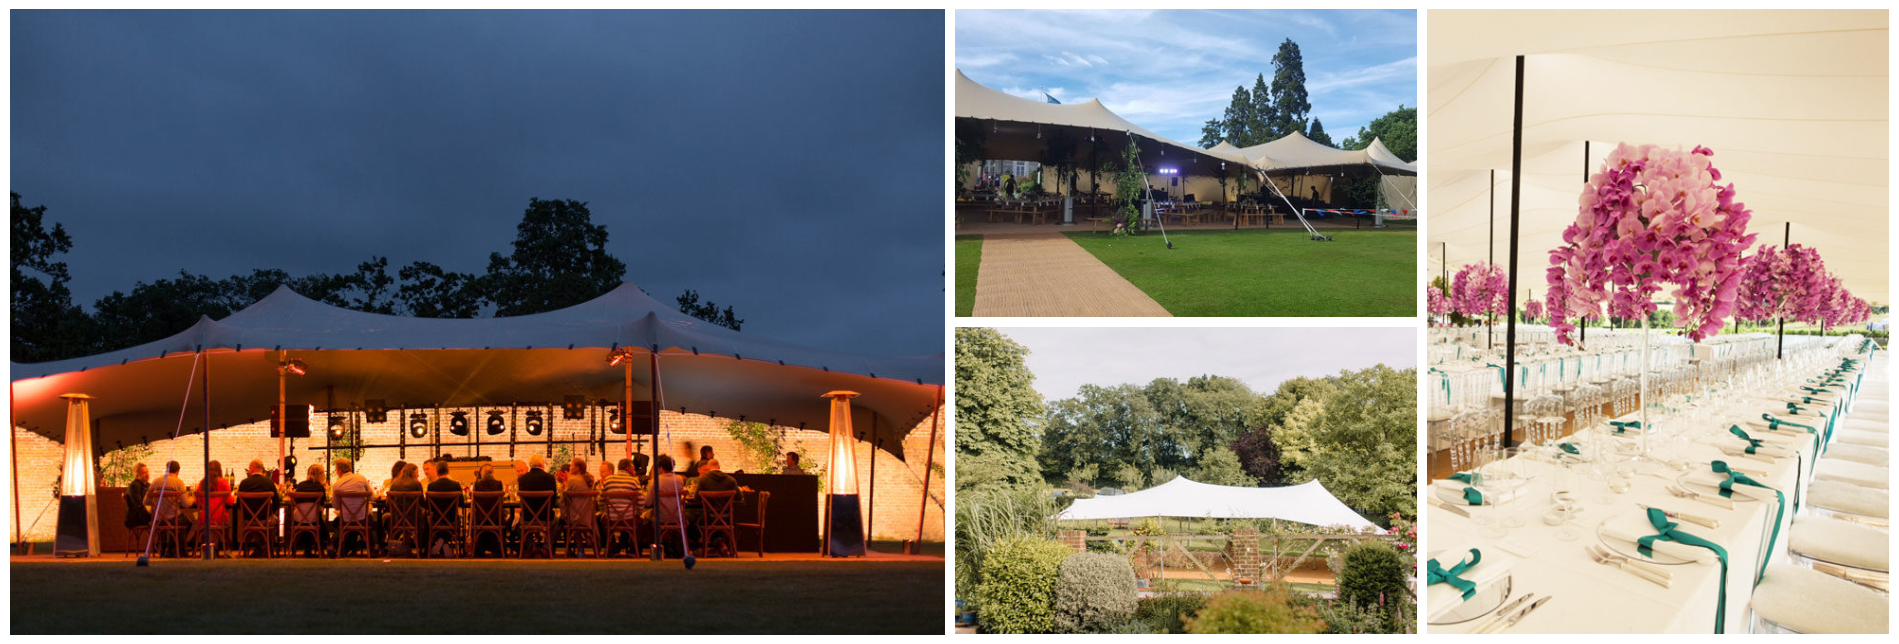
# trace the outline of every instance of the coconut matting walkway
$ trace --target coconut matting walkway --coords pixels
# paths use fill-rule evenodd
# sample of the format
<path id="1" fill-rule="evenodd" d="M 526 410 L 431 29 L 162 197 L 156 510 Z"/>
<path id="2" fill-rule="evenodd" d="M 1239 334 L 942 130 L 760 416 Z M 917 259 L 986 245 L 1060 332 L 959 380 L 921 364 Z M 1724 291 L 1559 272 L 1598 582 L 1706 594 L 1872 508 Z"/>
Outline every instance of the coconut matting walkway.
<path id="1" fill-rule="evenodd" d="M 1151 298 L 1078 245 L 1058 232 L 984 236 L 972 314 L 979 317 L 1018 317 L 1041 316 L 1097 317 L 1172 316 Z"/>

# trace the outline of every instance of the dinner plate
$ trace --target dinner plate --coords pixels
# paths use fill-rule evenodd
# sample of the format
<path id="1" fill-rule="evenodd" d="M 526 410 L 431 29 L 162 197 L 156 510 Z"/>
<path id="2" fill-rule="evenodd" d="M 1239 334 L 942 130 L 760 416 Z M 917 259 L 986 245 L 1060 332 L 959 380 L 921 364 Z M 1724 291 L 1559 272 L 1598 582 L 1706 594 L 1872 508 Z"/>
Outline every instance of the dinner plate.
<path id="1" fill-rule="evenodd" d="M 1513 575 L 1506 575 L 1498 581 L 1478 588 L 1474 596 L 1462 602 L 1456 607 L 1430 618 L 1426 625 L 1439 626 L 1461 624 L 1486 617 L 1494 612 L 1512 597 Z M 1429 558 L 1439 558 L 1444 551 L 1430 553 Z"/>
<path id="2" fill-rule="evenodd" d="M 1598 525 L 1596 531 L 1599 541 L 1612 551 L 1635 560 L 1660 565 L 1684 565 L 1696 563 L 1694 559 L 1681 558 L 1662 551 L 1656 551 L 1653 557 L 1642 555 L 1636 543 L 1605 535 L 1603 527 L 1619 520 L 1631 514 L 1646 513 L 1645 509 L 1637 508 L 1632 511 L 1622 513 L 1607 519 Z M 1641 519 L 1645 524 L 1647 519 Z"/>

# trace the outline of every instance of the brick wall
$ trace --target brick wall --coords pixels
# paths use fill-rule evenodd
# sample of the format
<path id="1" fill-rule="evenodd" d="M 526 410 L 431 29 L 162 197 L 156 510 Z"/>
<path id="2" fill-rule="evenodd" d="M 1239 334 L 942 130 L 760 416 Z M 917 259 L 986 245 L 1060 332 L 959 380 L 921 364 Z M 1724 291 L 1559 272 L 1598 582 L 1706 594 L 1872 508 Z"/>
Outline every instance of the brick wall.
<path id="1" fill-rule="evenodd" d="M 930 444 L 931 419 L 926 418 L 903 437 L 905 461 L 862 441 L 858 447 L 858 479 L 874 539 L 915 539 L 920 504 L 926 506 L 923 535 L 926 541 L 944 540 L 943 449 L 947 429 L 939 425 L 935 444 Z M 22 428 L 15 428 L 22 525 L 31 526 L 28 539 L 51 540 L 55 527 L 51 512 L 34 527 L 35 516 L 55 502 L 51 492 L 63 452 L 61 444 Z M 670 452 L 681 465 L 696 457 L 699 446 L 711 445 L 726 470 L 757 471 L 760 464 L 748 463 L 739 445 L 724 429 L 729 420 L 702 415 L 661 412 L 673 446 Z M 264 422 L 213 431 L 211 456 L 229 473 L 240 473 L 252 458 L 274 464 L 279 440 L 271 438 Z M 169 460 L 177 459 L 187 483 L 202 479 L 203 444 L 199 435 L 153 441 L 151 456 L 145 460 L 156 476 Z M 586 439 L 596 421 L 592 417 L 576 420 L 561 419 L 558 408 L 544 415 L 552 432 L 534 438 L 521 431 L 511 458 L 522 461 L 535 454 L 548 455 L 547 436 L 557 440 Z M 785 449 L 800 452 L 806 464 L 824 465 L 828 457 L 828 432 L 783 427 Z M 485 455 L 499 461 L 510 460 L 509 445 L 472 445 L 445 430 L 452 409 L 442 409 L 442 453 L 462 457 Z M 390 411 L 387 422 L 364 424 L 360 431 L 364 445 L 398 444 L 408 412 Z M 624 435 L 609 434 L 605 453 L 590 445 L 555 446 L 554 452 L 580 456 L 597 472 L 601 460 L 616 460 L 624 455 Z M 377 484 L 389 477 L 390 467 L 403 456 L 398 448 L 367 449 L 356 469 Z M 305 445 L 322 445 L 327 418 L 319 413 L 311 418 L 312 439 L 296 440 L 299 470 L 324 459 L 324 451 L 307 449 Z M 424 441 L 408 444 L 405 461 L 416 462 L 430 458 L 436 449 Z M 923 501 L 922 486 L 926 457 L 933 452 L 936 471 L 929 473 L 929 502 Z M 468 408 L 471 432 L 485 435 L 485 414 Z M 876 486 L 871 489 L 871 457 L 876 456 Z M 9 522 L 14 499 L 8 495 Z"/>

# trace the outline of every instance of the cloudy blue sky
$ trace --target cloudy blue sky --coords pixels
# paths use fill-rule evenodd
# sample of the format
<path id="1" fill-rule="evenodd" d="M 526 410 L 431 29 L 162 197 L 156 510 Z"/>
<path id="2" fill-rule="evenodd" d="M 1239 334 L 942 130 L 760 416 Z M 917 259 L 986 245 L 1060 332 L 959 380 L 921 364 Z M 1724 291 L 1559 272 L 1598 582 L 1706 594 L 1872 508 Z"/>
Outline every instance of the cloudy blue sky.
<path id="1" fill-rule="evenodd" d="M 1235 377 L 1257 392 L 1271 393 L 1282 381 L 1297 377 L 1318 377 L 1385 364 L 1395 369 L 1416 368 L 1416 330 L 1411 328 L 1081 328 L 1016 327 L 997 329 L 1031 350 L 1026 364 L 1035 376 L 1034 387 L 1048 401 L 1072 397 L 1082 384 L 1111 385 L 1127 383 L 1143 385 L 1157 378 L 1185 379 L 1207 374 Z"/>
<path id="2" fill-rule="evenodd" d="M 1236 86 L 1251 87 L 1257 75 L 1272 76 L 1271 59 L 1281 42 L 1290 37 L 1301 49 L 1312 111 L 1335 141 L 1341 141 L 1373 119 L 1401 106 L 1417 106 L 1416 11 L 1111 11 L 1089 12 L 962 10 L 955 13 L 955 65 L 974 81 L 1015 95 L 1040 99 L 1044 90 L 1065 103 L 1095 98 L 1128 120 L 1184 143 L 1197 143 L 1203 121 L 1221 116 Z"/>

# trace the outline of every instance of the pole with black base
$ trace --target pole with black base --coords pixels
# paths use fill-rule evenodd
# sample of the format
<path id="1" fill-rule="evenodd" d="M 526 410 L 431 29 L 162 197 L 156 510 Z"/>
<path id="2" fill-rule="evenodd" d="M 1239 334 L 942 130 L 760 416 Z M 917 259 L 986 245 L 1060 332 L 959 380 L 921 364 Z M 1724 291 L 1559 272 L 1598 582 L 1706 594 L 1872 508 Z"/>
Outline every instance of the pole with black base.
<path id="1" fill-rule="evenodd" d="M 1516 308 L 1517 272 L 1522 150 L 1524 57 L 1520 55 L 1516 57 L 1515 93 L 1512 156 L 1512 187 L 1511 191 L 1508 283 L 1510 304 L 1506 321 L 1506 351 L 1504 387 L 1505 391 L 1504 428 L 1501 445 L 1516 446 L 1512 438 L 1514 414 L 1516 343 Z"/>
<path id="2" fill-rule="evenodd" d="M 851 399 L 861 394 L 856 392 L 839 390 L 826 393 L 824 397 L 831 399 L 830 458 L 827 468 L 830 481 L 826 499 L 827 507 L 826 522 L 825 555 L 832 557 L 863 556 L 867 553 L 863 538 L 864 527 L 856 473 L 855 438 L 852 429 Z"/>
<path id="3" fill-rule="evenodd" d="M 97 557 L 100 553 L 95 478 L 89 410 L 90 396 L 82 393 L 70 393 L 59 396 L 68 401 L 63 463 L 60 482 L 57 524 L 54 554 L 59 557 Z"/>

